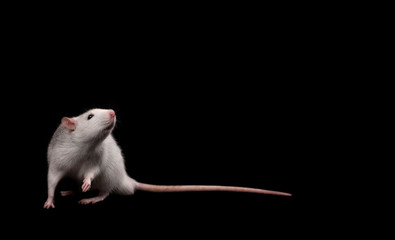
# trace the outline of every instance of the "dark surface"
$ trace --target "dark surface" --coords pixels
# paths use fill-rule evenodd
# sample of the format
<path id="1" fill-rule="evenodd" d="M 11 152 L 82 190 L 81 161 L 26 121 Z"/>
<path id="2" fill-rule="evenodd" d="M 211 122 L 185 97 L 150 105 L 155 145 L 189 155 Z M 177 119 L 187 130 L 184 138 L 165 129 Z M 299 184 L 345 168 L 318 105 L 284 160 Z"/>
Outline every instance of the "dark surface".
<path id="1" fill-rule="evenodd" d="M 54 229 L 56 235 L 89 237 L 103 233 L 131 237 L 135 234 L 160 235 L 164 237 L 211 236 L 241 236 L 274 233 L 280 236 L 295 234 L 301 219 L 299 201 L 302 196 L 298 189 L 306 154 L 308 131 L 307 126 L 313 119 L 305 117 L 310 110 L 309 90 L 303 79 L 307 78 L 306 56 L 300 48 L 304 34 L 288 23 L 278 23 L 280 27 L 271 25 L 267 28 L 255 20 L 255 24 L 224 24 L 218 29 L 211 24 L 203 24 L 204 28 L 175 26 L 171 29 L 156 23 L 150 28 L 138 28 L 132 37 L 119 29 L 111 29 L 111 37 L 95 38 L 99 32 L 78 32 L 78 42 L 71 34 L 59 39 L 61 32 L 55 31 L 53 39 L 45 41 L 31 40 L 28 45 L 18 37 L 16 54 L 10 60 L 19 63 L 10 70 L 15 74 L 8 78 L 11 84 L 2 90 L 10 96 L 5 103 L 14 104 L 4 110 L 10 118 L 4 126 L 12 132 L 7 149 L 10 153 L 12 166 L 8 170 L 12 173 L 6 180 L 7 189 L 11 189 L 9 199 L 11 225 L 27 226 L 26 231 L 33 233 Z M 46 199 L 47 147 L 52 135 L 63 116 L 73 117 L 93 107 L 114 109 L 117 115 L 117 123 L 113 134 L 124 154 L 128 174 L 138 181 L 155 184 L 197 184 L 230 185 L 261 188 L 292 193 L 293 197 L 287 197 L 241 193 L 216 192 L 174 193 L 152 193 L 138 192 L 133 196 L 111 196 L 103 202 L 87 206 L 77 205 L 78 197 L 56 198 L 55 209 L 44 210 L 43 205 Z M 46 31 L 26 26 L 26 32 L 40 36 Z M 57 190 L 71 184 L 67 181 L 62 181 Z M 152 35 L 145 34 L 148 29 Z"/>
<path id="2" fill-rule="evenodd" d="M 24 130 L 23 137 L 18 137 L 18 144 L 26 146 L 17 154 L 23 158 L 19 163 L 23 174 L 18 190 L 19 213 L 25 218 L 60 228 L 84 228 L 85 224 L 90 228 L 111 228 L 107 231 L 122 233 L 127 230 L 136 231 L 153 227 L 166 235 L 181 234 L 178 229 L 186 228 L 187 232 L 198 231 L 202 236 L 227 231 L 244 232 L 277 231 L 281 233 L 291 231 L 296 221 L 294 213 L 298 196 L 297 188 L 298 176 L 297 163 L 302 157 L 303 134 L 300 129 L 298 123 L 302 117 L 294 100 L 294 94 L 289 94 L 283 87 L 240 83 L 199 83 L 197 88 L 192 82 L 177 84 L 163 82 L 159 84 L 127 84 L 104 79 L 100 83 L 108 81 L 109 87 L 96 86 L 85 90 L 82 94 L 66 94 L 64 90 L 46 100 L 35 100 L 23 125 Z M 241 193 L 214 192 L 186 193 L 152 193 L 138 192 L 133 196 L 120 196 L 112 195 L 104 201 L 90 206 L 79 206 L 76 201 L 83 196 L 61 198 L 58 193 L 54 209 L 44 211 L 42 207 L 46 198 L 46 175 L 47 171 L 46 152 L 48 143 L 62 116 L 75 116 L 92 107 L 112 108 L 116 111 L 118 122 L 113 134 L 124 153 L 128 174 L 139 181 L 156 184 L 197 184 L 230 185 L 261 188 L 292 193 L 294 197 L 287 197 Z M 72 186 L 69 181 L 61 181 L 58 190 Z M 149 230 L 148 234 L 157 234 L 157 230 Z"/>

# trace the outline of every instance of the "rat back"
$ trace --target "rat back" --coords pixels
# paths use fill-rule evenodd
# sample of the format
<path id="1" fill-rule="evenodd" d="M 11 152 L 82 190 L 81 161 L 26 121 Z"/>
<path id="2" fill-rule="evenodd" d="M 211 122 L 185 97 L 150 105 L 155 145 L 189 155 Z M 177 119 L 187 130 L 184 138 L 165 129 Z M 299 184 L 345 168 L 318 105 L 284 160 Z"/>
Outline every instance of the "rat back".
<path id="1" fill-rule="evenodd" d="M 109 193 L 114 192 L 125 194 L 132 194 L 134 191 L 134 185 L 127 173 L 125 168 L 124 159 L 120 148 L 117 144 L 112 135 L 109 135 L 103 142 L 101 147 L 100 166 L 100 172 L 96 178 L 92 183 L 92 188 L 100 191 Z"/>

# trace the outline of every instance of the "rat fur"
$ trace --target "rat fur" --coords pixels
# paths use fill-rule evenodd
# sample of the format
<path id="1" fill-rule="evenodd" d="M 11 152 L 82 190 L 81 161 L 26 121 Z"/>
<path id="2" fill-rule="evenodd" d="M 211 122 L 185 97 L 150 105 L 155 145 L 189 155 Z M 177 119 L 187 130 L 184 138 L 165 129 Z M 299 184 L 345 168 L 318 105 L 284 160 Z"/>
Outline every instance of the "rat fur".
<path id="1" fill-rule="evenodd" d="M 201 185 L 155 185 L 138 182 L 130 177 L 126 171 L 123 156 L 120 148 L 111 133 L 116 123 L 116 115 L 114 111 L 110 109 L 102 109 L 94 108 L 74 118 L 63 117 L 60 124 L 54 133 L 50 141 L 47 154 L 48 166 L 48 197 L 44 205 L 45 209 L 55 208 L 54 201 L 54 197 L 55 189 L 60 180 L 65 177 L 70 177 L 81 183 L 81 188 L 82 192 L 86 192 L 90 190 L 98 190 L 99 194 L 97 196 L 80 200 L 79 203 L 84 204 L 89 204 L 98 202 L 103 200 L 110 194 L 132 195 L 137 190 L 156 192 L 204 191 L 223 191 L 246 192 L 287 196 L 292 194 L 281 192 L 261 189 L 229 186 Z M 61 191 L 62 196 L 69 195 L 72 191 Z"/>

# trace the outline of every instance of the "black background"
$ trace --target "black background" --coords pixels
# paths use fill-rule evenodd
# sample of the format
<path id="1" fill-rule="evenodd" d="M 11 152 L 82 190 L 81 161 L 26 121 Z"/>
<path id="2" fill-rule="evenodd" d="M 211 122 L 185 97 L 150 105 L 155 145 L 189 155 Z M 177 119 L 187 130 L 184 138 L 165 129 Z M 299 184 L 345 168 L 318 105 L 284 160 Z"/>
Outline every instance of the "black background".
<path id="1" fill-rule="evenodd" d="M 312 74 L 308 69 L 313 57 L 304 51 L 309 40 L 303 24 L 293 18 L 269 17 L 255 14 L 197 14 L 191 17 L 186 13 L 175 16 L 165 14 L 157 18 L 143 17 L 137 18 L 122 14 L 114 18 L 78 18 L 83 21 L 69 21 L 71 17 L 54 21 L 36 15 L 34 21 L 22 20 L 9 34 L 10 53 L 7 63 L 9 85 L 2 89 L 9 97 L 2 102 L 13 104 L 4 110 L 11 118 L 7 120 L 6 128 L 11 131 L 9 151 L 15 156 L 11 161 L 18 173 L 6 178 L 7 186 L 13 190 L 10 198 L 11 224 L 26 224 L 31 234 L 46 229 L 56 229 L 55 234 L 77 236 L 107 233 L 131 236 L 135 234 L 156 235 L 172 237 L 240 235 L 274 233 L 280 235 L 295 234 L 300 217 L 295 216 L 301 194 L 298 190 L 298 183 L 303 176 L 302 167 L 308 155 L 305 151 L 310 132 L 306 126 L 314 120 L 306 116 L 312 111 L 309 84 Z M 157 184 L 195 184 L 230 185 L 261 188 L 293 193 L 293 197 L 221 192 L 177 193 L 153 193 L 137 192 L 132 196 L 111 195 L 104 201 L 94 205 L 82 206 L 77 204 L 78 198 L 56 196 L 56 209 L 46 210 L 42 208 L 46 199 L 47 147 L 52 135 L 63 116 L 73 117 L 95 107 L 115 109 L 118 121 L 113 134 L 124 154 L 127 171 L 132 178 L 142 182 Z M 60 182 L 58 190 L 70 182 Z"/>

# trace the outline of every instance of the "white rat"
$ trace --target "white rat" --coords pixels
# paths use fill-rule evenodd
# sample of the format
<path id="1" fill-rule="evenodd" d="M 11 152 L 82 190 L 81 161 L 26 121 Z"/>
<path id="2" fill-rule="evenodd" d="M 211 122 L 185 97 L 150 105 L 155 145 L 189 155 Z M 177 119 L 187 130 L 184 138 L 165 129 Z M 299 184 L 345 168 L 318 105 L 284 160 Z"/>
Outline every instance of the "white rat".
<path id="1" fill-rule="evenodd" d="M 59 181 L 64 177 L 70 177 L 75 179 L 81 183 L 82 192 L 86 192 L 91 189 L 99 190 L 99 194 L 97 196 L 80 200 L 79 203 L 84 204 L 96 203 L 105 199 L 110 193 L 114 193 L 124 195 L 131 195 L 137 190 L 156 192 L 204 191 L 223 191 L 246 192 L 287 196 L 292 196 L 288 193 L 252 188 L 228 186 L 186 185 L 177 185 L 173 186 L 155 185 L 141 183 L 129 177 L 125 169 L 124 160 L 121 150 L 111 134 L 116 122 L 116 116 L 114 110 L 98 109 L 92 109 L 74 118 L 63 117 L 59 126 L 52 137 L 48 147 L 48 197 L 44 205 L 45 209 L 54 208 L 54 195 L 55 189 Z M 63 191 L 60 193 L 64 196 L 73 193 L 70 191 Z"/>

